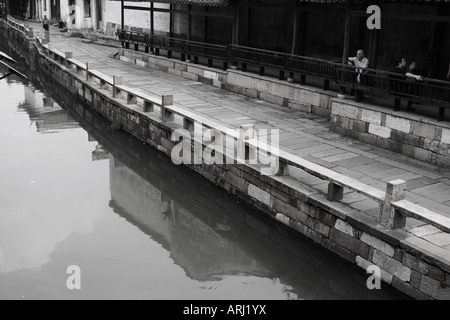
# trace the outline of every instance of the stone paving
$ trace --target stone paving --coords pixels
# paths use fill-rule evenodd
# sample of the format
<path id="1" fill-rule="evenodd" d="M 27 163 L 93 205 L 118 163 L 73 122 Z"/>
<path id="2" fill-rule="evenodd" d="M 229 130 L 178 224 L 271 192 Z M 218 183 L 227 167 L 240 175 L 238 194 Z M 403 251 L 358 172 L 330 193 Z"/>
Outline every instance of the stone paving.
<path id="1" fill-rule="evenodd" d="M 113 54 L 117 53 L 117 48 L 92 44 L 80 38 L 71 37 L 66 33 L 60 33 L 58 28 L 51 28 L 51 44 L 61 51 L 72 51 L 75 59 L 84 62 L 94 62 L 94 68 L 108 75 L 122 75 L 125 84 L 157 95 L 174 94 L 174 101 L 192 112 L 196 112 L 230 128 L 237 128 L 243 124 L 254 123 L 256 129 L 280 129 L 280 148 L 315 163 L 353 178 L 384 191 L 387 182 L 398 179 L 407 180 L 407 190 L 406 199 L 450 218 L 450 170 L 442 168 L 341 136 L 329 130 L 329 123 L 327 119 L 260 100 L 251 98 L 164 72 L 140 67 L 136 65 L 113 59 Z M 437 246 L 450 251 L 450 235 L 414 219 L 407 219 L 407 227 L 410 232 Z M 362 195 L 346 191 L 343 202 L 354 208 L 365 211 L 368 215 L 376 215 L 378 211 L 378 204 Z M 326 191 L 328 182 L 303 174 L 302 181 L 319 190 Z M 40 25 L 31 23 L 37 32 L 42 32 Z"/>

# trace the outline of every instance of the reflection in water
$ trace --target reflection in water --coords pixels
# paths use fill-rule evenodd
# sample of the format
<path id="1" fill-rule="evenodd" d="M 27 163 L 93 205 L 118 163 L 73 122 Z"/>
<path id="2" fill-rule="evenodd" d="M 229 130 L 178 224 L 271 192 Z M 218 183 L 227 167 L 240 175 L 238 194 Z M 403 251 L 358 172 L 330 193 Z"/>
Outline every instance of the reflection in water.
<path id="1" fill-rule="evenodd" d="M 0 82 L 0 91 L 8 93 L 7 106 L 0 108 L 0 191 L 0 298 L 15 299 L 25 298 L 66 299 L 82 298 L 97 299 L 376 299 L 400 298 L 397 294 L 387 289 L 373 292 L 365 288 L 366 275 L 258 212 L 240 203 L 236 199 L 217 189 L 187 169 L 172 165 L 167 157 L 124 133 L 112 130 L 109 122 L 90 112 L 68 92 L 43 73 L 38 73 L 49 92 L 45 96 L 37 85 Z M 66 289 L 67 267 L 73 264 L 80 265 L 82 272 L 82 290 L 73 292 Z"/>

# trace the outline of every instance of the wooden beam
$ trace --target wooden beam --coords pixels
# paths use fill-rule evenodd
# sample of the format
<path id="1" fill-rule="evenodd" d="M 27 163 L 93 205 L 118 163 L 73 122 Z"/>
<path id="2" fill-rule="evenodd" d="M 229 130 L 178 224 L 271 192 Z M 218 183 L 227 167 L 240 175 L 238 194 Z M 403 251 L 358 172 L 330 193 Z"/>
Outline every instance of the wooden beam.
<path id="1" fill-rule="evenodd" d="M 441 15 L 428 15 L 416 14 L 394 13 L 389 13 L 382 10 L 382 19 L 393 20 L 403 20 L 414 21 L 439 22 L 450 23 L 450 16 L 446 15 L 447 16 Z M 368 17 L 367 13 L 364 11 L 356 10 L 352 12 L 352 16 L 357 16 Z"/>
<path id="2" fill-rule="evenodd" d="M 206 13 L 202 11 L 191 11 L 191 15 L 196 16 L 220 17 L 222 18 L 233 19 L 234 15 L 232 14 L 221 13 L 213 12 L 208 12 Z M 154 8 L 153 10 L 154 12 L 167 13 L 174 13 L 182 15 L 188 15 L 188 12 L 184 10 L 172 9 L 158 8 Z M 145 7 L 131 6 L 125 6 L 123 7 L 127 10 L 145 11 L 149 11 L 150 9 Z"/>

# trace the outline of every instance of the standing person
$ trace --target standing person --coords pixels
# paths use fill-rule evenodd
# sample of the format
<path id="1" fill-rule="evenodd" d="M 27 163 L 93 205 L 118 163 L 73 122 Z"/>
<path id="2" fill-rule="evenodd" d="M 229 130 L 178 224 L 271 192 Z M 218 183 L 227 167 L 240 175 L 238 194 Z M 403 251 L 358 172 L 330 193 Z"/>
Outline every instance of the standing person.
<path id="1" fill-rule="evenodd" d="M 364 69 L 368 68 L 369 64 L 369 60 L 364 56 L 364 52 L 361 48 L 357 53 L 355 57 L 349 57 L 348 60 L 348 64 L 351 65 L 355 65 L 356 69 L 355 70 L 358 74 L 356 78 L 358 84 L 362 83 L 361 82 L 361 75 L 364 71 Z M 362 91 L 357 89 L 355 93 L 356 97 L 356 101 L 362 101 L 364 97 L 364 95 Z"/>
<path id="2" fill-rule="evenodd" d="M 415 56 L 409 67 L 410 71 L 414 74 L 420 74 L 426 77 L 430 77 L 431 73 L 430 55 L 429 44 L 428 40 L 424 39 L 422 39 L 420 43 L 420 47 Z"/>
<path id="3" fill-rule="evenodd" d="M 43 27 L 45 31 L 49 31 L 49 21 L 46 15 L 44 15 L 43 23 Z"/>
<path id="4" fill-rule="evenodd" d="M 408 70 L 407 66 L 407 62 L 405 58 L 400 59 L 396 60 L 396 66 L 389 71 L 393 73 L 399 74 L 399 76 L 390 76 L 391 79 L 390 84 L 390 88 L 391 92 L 399 94 L 414 94 L 414 90 L 411 91 L 407 83 L 397 80 L 404 80 L 407 78 L 412 78 L 418 81 L 422 82 L 423 80 L 421 75 L 414 74 Z M 412 107 L 413 101 L 409 100 L 408 102 L 407 109 L 409 112 L 415 110 Z M 400 99 L 396 97 L 396 105 L 399 109 L 400 105 Z"/>

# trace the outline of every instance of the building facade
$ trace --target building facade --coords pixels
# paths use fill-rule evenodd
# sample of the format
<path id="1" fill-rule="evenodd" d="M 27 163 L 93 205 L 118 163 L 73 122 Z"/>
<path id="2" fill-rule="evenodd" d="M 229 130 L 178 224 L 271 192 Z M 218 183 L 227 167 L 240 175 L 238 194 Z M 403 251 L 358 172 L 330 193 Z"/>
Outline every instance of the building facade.
<path id="1" fill-rule="evenodd" d="M 450 54 L 450 0 L 413 0 L 409 1 L 393 0 L 216 0 L 157 0 L 153 1 L 91 0 L 2 0 L 10 14 L 19 17 L 40 20 L 46 15 L 54 22 L 64 21 L 69 29 L 85 29 L 100 30 L 113 36 L 118 28 L 136 30 L 200 42 L 226 45 L 232 44 L 329 60 L 335 62 L 344 62 L 347 56 L 355 56 L 357 49 L 363 49 L 370 62 L 370 67 L 389 71 L 398 59 L 403 57 L 410 61 L 420 56 L 425 56 L 428 71 L 421 75 L 444 80 L 447 79 Z M 366 11 L 370 5 L 377 5 L 380 9 L 381 29 L 368 29 L 367 22 L 371 15 Z"/>

